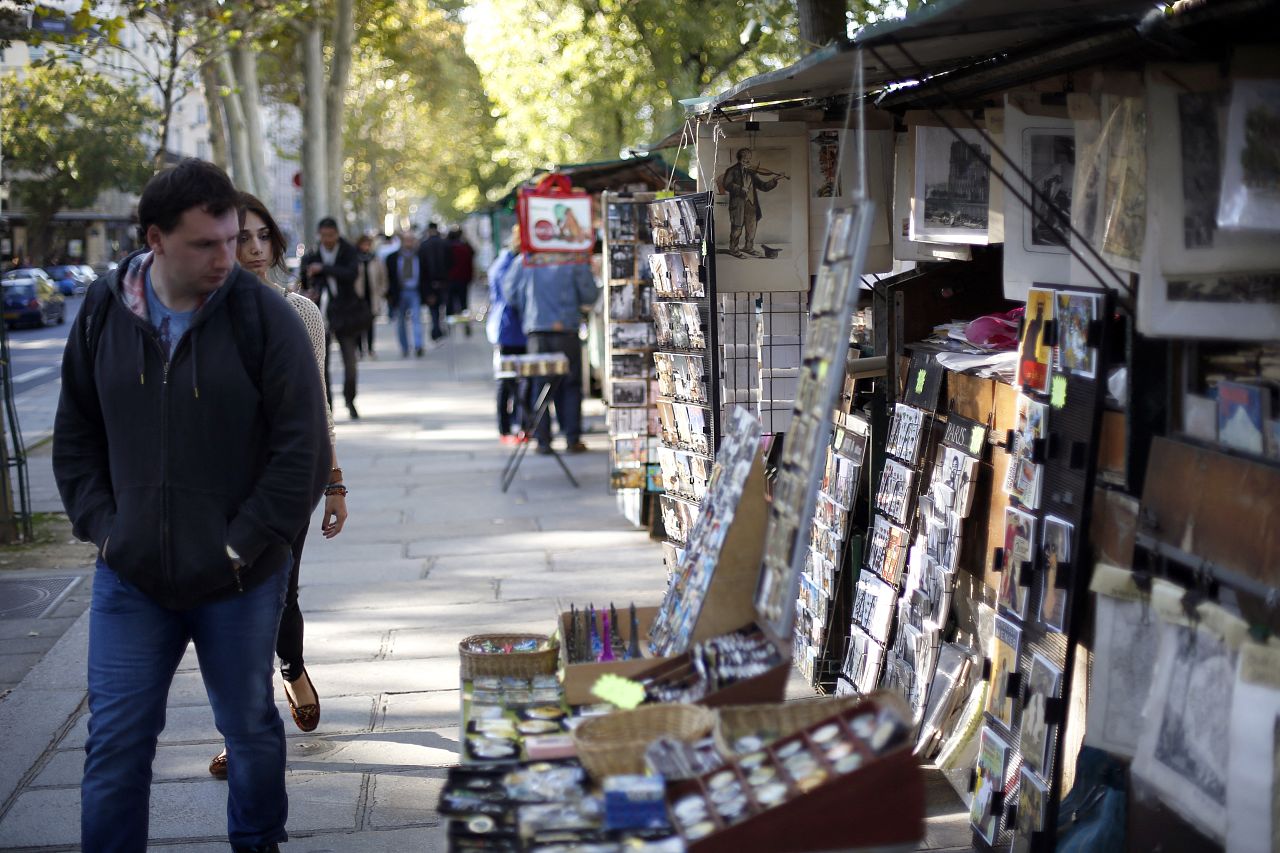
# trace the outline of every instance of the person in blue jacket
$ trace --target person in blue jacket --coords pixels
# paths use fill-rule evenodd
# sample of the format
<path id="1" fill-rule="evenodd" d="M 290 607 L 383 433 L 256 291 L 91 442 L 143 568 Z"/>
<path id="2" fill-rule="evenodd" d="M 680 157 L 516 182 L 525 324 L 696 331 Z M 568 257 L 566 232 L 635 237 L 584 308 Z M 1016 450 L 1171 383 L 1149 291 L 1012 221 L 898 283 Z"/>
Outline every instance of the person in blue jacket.
<path id="1" fill-rule="evenodd" d="M 500 440 L 507 444 L 517 440 L 517 435 L 526 425 L 528 394 L 527 384 L 520 377 L 500 372 L 498 362 L 500 356 L 527 353 L 527 338 L 521 326 L 520 313 L 516 307 L 506 302 L 502 292 L 503 279 L 519 256 L 520 237 L 517 225 L 512 231 L 506 246 L 487 270 L 490 304 L 486 324 L 486 335 L 495 348 L 495 373 L 498 379 L 497 400 L 497 412 Z"/>
<path id="2" fill-rule="evenodd" d="M 582 313 L 594 304 L 600 294 L 589 265 L 589 256 L 582 254 L 525 253 L 513 262 L 504 279 L 502 289 L 505 301 L 519 310 L 530 353 L 564 353 L 569 361 L 569 375 L 558 383 L 553 401 L 560 429 L 565 437 L 568 453 L 581 453 L 588 449 L 581 439 L 582 370 L 582 347 L 579 335 Z M 538 453 L 551 453 L 551 426 L 548 417 L 534 425 Z M 546 379 L 535 378 L 530 392 L 536 400 Z"/>

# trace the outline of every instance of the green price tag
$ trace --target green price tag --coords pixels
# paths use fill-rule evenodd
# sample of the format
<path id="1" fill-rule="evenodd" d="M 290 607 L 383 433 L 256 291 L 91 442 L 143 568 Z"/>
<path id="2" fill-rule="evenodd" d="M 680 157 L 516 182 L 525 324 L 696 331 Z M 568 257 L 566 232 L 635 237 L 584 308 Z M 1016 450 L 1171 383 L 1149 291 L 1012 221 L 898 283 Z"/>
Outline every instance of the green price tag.
<path id="1" fill-rule="evenodd" d="M 660 200 L 667 199 L 675 197 L 675 192 L 671 190 L 663 190 L 655 193 L 655 199 Z"/>
<path id="2" fill-rule="evenodd" d="M 1051 406 L 1056 409 L 1061 409 L 1065 407 L 1067 395 L 1067 380 L 1065 376 L 1061 374 L 1053 375 L 1051 387 Z"/>
<path id="3" fill-rule="evenodd" d="M 970 454 L 980 458 L 984 439 L 985 431 L 980 429 L 976 429 L 972 431 L 969 447 Z"/>
<path id="4" fill-rule="evenodd" d="M 638 682 L 609 673 L 601 676 L 592 687 L 592 693 L 599 698 L 610 703 L 623 710 L 630 710 L 639 706 L 645 700 L 645 691 L 643 686 Z"/>
<path id="5" fill-rule="evenodd" d="M 917 373 L 915 387 L 915 393 L 919 394 L 923 393 L 926 380 L 926 371 L 923 369 L 919 369 Z"/>

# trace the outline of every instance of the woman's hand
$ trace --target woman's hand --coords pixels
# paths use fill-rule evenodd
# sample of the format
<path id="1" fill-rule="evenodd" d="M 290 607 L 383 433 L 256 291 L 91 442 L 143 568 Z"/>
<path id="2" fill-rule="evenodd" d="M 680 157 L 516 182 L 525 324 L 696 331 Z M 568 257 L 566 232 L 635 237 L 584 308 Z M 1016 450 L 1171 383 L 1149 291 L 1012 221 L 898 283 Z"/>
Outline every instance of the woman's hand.
<path id="1" fill-rule="evenodd" d="M 323 535 L 326 539 L 332 539 L 340 533 L 348 516 L 344 495 L 335 494 L 325 496 L 324 513 L 321 528 Z"/>

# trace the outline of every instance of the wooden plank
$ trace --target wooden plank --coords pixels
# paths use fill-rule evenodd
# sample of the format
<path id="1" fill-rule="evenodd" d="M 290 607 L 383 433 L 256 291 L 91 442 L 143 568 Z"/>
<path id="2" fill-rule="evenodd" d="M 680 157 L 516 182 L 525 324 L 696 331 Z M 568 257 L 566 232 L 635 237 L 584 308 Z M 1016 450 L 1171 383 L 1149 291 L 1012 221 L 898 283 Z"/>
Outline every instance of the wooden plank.
<path id="1" fill-rule="evenodd" d="M 1153 442 L 1143 492 L 1143 512 L 1150 515 L 1153 526 L 1145 527 L 1158 540 L 1200 557 L 1215 565 L 1273 587 L 1280 587 L 1280 467 L 1158 436 Z"/>

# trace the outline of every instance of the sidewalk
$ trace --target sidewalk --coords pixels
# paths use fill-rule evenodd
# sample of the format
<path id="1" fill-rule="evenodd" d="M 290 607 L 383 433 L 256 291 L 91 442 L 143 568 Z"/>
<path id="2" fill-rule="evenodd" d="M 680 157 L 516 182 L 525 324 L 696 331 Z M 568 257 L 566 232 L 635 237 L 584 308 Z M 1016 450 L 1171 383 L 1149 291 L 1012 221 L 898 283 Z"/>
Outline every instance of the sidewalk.
<path id="1" fill-rule="evenodd" d="M 338 450 L 348 486 L 351 518 L 337 540 L 308 539 L 300 594 L 307 621 L 307 666 L 322 698 L 323 720 L 318 732 L 304 736 L 289 723 L 290 851 L 384 851 L 444 849 L 434 804 L 445 767 L 456 762 L 459 700 L 456 642 L 467 634 L 498 629 L 549 631 L 558 602 L 657 603 L 665 584 L 659 546 L 621 519 L 607 490 L 607 465 L 602 437 L 588 436 L 593 453 L 565 458 L 583 487 L 574 490 L 550 458 L 528 455 L 511 490 L 503 496 L 497 481 L 509 450 L 496 441 L 490 349 L 481 334 L 451 341 L 455 381 L 447 348 L 419 360 L 400 360 L 390 329 L 381 326 L 378 361 L 361 361 L 360 422 L 348 422 L 339 406 Z M 0 706 L 0 849 L 78 850 L 78 785 L 87 722 L 83 691 L 88 614 L 83 615 Z M 209 778 L 206 766 L 220 746 L 193 655 L 189 654 L 172 684 L 167 727 L 157 754 L 152 799 L 152 849 L 201 853 L 225 850 L 225 784 Z M 58 509 L 47 453 L 36 452 L 31 459 L 33 497 L 40 509 Z M 43 431 L 35 414 L 23 425 L 29 441 Z"/>

